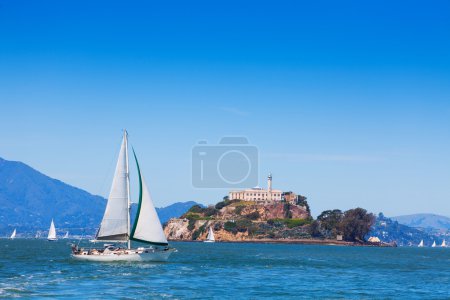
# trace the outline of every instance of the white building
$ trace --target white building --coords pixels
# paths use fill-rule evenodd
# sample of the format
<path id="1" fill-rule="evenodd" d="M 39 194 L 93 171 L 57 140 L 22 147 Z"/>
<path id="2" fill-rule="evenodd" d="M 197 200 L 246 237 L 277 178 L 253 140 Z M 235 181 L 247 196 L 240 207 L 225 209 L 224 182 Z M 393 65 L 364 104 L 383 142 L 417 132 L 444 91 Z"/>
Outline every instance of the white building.
<path id="1" fill-rule="evenodd" d="M 267 190 L 259 187 L 238 191 L 233 191 L 229 192 L 229 199 L 232 200 L 237 199 L 247 201 L 254 201 L 259 202 L 268 203 L 276 201 L 282 201 L 282 190 L 276 190 L 272 189 L 272 176 L 273 175 L 269 174 L 268 179 L 268 185 Z"/>

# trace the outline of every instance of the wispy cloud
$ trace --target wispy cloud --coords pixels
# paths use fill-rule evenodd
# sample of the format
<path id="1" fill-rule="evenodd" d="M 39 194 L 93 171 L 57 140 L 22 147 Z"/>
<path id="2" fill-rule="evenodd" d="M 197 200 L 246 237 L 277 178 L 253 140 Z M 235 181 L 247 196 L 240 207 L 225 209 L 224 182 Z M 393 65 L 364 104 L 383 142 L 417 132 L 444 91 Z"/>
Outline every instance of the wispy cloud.
<path id="1" fill-rule="evenodd" d="M 249 114 L 250 113 L 241 110 L 237 108 L 231 107 L 221 107 L 221 110 L 238 116 L 248 116 Z"/>
<path id="2" fill-rule="evenodd" d="M 317 154 L 295 153 L 270 153 L 262 156 L 265 156 L 263 157 L 276 159 L 293 162 L 312 162 L 316 161 L 321 162 L 321 161 L 326 162 L 370 162 L 385 161 L 385 158 L 381 157 L 365 155 L 343 154 Z"/>

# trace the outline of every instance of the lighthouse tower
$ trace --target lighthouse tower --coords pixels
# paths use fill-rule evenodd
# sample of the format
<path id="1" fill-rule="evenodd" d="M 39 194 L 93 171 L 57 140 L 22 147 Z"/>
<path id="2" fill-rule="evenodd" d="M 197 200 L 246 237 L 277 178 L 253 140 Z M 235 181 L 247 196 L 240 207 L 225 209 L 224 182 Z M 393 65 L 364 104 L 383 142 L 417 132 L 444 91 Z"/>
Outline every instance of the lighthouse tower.
<path id="1" fill-rule="evenodd" d="M 268 191 L 271 192 L 272 190 L 272 175 L 273 174 L 269 173 L 268 180 Z"/>

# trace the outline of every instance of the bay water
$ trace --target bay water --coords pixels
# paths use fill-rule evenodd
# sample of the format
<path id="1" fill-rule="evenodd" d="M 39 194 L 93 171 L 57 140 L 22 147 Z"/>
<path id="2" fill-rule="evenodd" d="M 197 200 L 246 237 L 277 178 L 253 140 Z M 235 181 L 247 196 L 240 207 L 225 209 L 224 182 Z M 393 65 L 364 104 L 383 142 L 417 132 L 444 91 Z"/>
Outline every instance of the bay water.
<path id="1" fill-rule="evenodd" d="M 70 241 L 64 240 L 49 243 L 45 240 L 19 239 L 12 240 L 2 239 L 0 243 L 0 297 L 91 299 L 115 298 L 122 299 L 251 299 L 271 298 L 276 299 L 320 298 L 333 299 L 450 299 L 450 248 L 390 248 L 281 244 L 216 243 L 175 242 L 170 245 L 178 249 L 166 263 L 99 263 L 75 261 L 70 256 Z"/>

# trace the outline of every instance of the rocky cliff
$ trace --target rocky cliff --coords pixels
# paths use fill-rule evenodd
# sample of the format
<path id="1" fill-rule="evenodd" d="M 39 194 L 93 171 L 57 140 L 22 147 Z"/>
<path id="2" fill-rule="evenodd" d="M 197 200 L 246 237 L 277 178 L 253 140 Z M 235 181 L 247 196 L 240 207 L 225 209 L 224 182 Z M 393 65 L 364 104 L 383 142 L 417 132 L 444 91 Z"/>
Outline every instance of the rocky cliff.
<path id="1" fill-rule="evenodd" d="M 306 202 L 299 204 L 290 204 L 282 202 L 278 202 L 269 204 L 256 204 L 253 202 L 248 202 L 235 200 L 229 201 L 228 200 L 206 208 L 194 206 L 185 214 L 179 218 L 169 220 L 164 230 L 169 240 L 202 240 L 206 239 L 208 228 L 212 226 L 217 241 L 225 241 L 250 240 L 269 238 L 302 238 L 309 237 L 308 229 L 311 219 L 308 207 Z"/>

